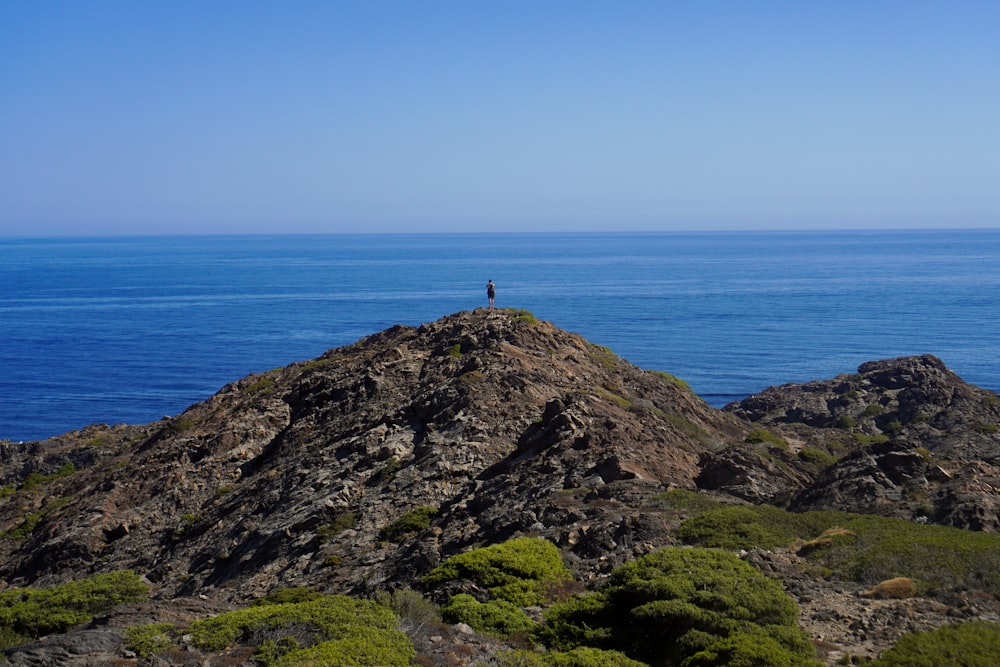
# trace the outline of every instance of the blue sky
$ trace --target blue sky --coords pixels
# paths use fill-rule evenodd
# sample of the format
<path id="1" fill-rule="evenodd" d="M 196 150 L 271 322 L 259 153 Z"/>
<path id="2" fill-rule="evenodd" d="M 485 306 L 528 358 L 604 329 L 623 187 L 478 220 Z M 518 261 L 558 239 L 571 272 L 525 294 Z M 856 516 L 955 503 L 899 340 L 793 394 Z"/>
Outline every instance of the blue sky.
<path id="1" fill-rule="evenodd" d="M 523 231 L 1000 227 L 1000 3 L 983 1 L 607 2 L 532 0 L 437 2 L 80 1 L 7 0 L 0 9 L 0 235 L 201 233 Z"/>

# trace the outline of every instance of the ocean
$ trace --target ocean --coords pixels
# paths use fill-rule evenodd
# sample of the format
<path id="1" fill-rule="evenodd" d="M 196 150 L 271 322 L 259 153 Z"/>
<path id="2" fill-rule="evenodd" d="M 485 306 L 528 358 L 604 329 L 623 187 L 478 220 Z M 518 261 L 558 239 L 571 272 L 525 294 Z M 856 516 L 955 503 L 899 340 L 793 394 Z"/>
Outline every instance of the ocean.
<path id="1" fill-rule="evenodd" d="M 0 239 L 0 439 L 38 440 L 95 423 L 145 423 L 180 412 L 242 376 L 311 358 L 398 323 L 417 325 L 454 312 L 486 306 L 486 280 L 497 284 L 497 307 L 521 308 L 610 349 L 640 367 L 669 372 L 685 380 L 711 405 L 721 406 L 772 385 L 832 377 L 869 360 L 924 353 L 935 354 L 968 382 L 996 391 L 1000 385 L 1000 230 L 824 232 L 204 236 L 36 239 Z"/>

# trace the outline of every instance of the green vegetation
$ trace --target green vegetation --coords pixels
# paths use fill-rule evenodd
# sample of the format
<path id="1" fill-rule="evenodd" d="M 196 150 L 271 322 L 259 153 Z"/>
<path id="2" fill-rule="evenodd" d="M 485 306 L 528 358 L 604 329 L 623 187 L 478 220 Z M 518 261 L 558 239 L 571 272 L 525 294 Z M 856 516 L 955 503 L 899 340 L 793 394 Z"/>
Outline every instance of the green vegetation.
<path id="1" fill-rule="evenodd" d="M 357 515 L 351 511 L 345 511 L 335 515 L 330 523 L 319 527 L 316 532 L 317 540 L 321 543 L 325 543 L 344 530 L 352 529 L 357 524 Z"/>
<path id="2" fill-rule="evenodd" d="M 522 607 L 541 604 L 549 598 L 551 591 L 571 580 L 571 574 L 562 561 L 558 548 L 543 538 L 520 537 L 499 544 L 472 550 L 449 558 L 424 577 L 425 583 L 433 584 L 459 580 L 470 580 L 486 588 L 494 599 L 503 600 Z"/>
<path id="3" fill-rule="evenodd" d="M 141 658 L 146 658 L 165 651 L 172 647 L 174 643 L 172 635 L 173 625 L 166 623 L 153 623 L 125 629 L 125 647 L 134 652 Z"/>
<path id="4" fill-rule="evenodd" d="M 659 494 L 652 499 L 651 503 L 654 508 L 676 515 L 688 515 L 699 514 L 710 509 L 718 507 L 720 503 L 707 495 L 692 490 L 676 488 L 663 493 Z"/>
<path id="5" fill-rule="evenodd" d="M 273 376 L 263 376 L 247 387 L 245 391 L 249 394 L 258 394 L 265 395 L 270 393 L 274 390 L 275 380 Z"/>
<path id="6" fill-rule="evenodd" d="M 409 535 L 423 530 L 429 527 L 431 521 L 438 513 L 438 509 L 430 506 L 420 506 L 406 513 L 380 531 L 378 539 L 394 542 L 399 542 Z"/>
<path id="7" fill-rule="evenodd" d="M 375 471 L 366 483 L 370 486 L 374 486 L 385 483 L 393 479 L 398 472 L 402 469 L 402 464 L 397 457 L 391 457 L 385 461 L 382 467 Z"/>
<path id="8" fill-rule="evenodd" d="M 851 435 L 859 446 L 867 446 L 884 443 L 889 441 L 889 437 L 884 434 L 874 435 L 870 435 L 862 433 L 855 433 Z"/>
<path id="9" fill-rule="evenodd" d="M 781 437 L 765 429 L 754 429 L 749 432 L 743 441 L 752 444 L 763 444 L 772 445 L 784 449 L 788 448 L 787 442 Z"/>
<path id="10" fill-rule="evenodd" d="M 57 472 L 47 475 L 43 475 L 37 472 L 32 472 L 27 475 L 20 485 L 20 489 L 26 491 L 30 491 L 50 481 L 68 476 L 74 474 L 76 471 L 75 465 L 71 462 L 67 462 L 59 468 Z"/>
<path id="11" fill-rule="evenodd" d="M 324 598 L 324 594 L 317 592 L 310 588 L 301 586 L 294 587 L 284 587 L 273 590 L 266 597 L 255 600 L 252 606 L 261 606 L 281 604 L 297 604 L 306 602 L 310 602 Z"/>
<path id="12" fill-rule="evenodd" d="M 510 313 L 512 321 L 519 322 L 523 322 L 530 325 L 534 325 L 538 323 L 538 319 L 530 311 L 523 309 L 506 308 L 504 310 Z"/>
<path id="13" fill-rule="evenodd" d="M 376 594 L 375 598 L 378 603 L 392 610 L 398 618 L 400 627 L 416 627 L 440 623 L 441 616 L 437 607 L 418 592 L 411 589 L 398 589 L 390 592 L 381 591 Z"/>
<path id="14" fill-rule="evenodd" d="M 446 350 L 446 356 L 453 358 L 461 358 L 463 354 L 461 348 L 460 344 L 456 343 L 456 344 L 452 346 Z"/>
<path id="15" fill-rule="evenodd" d="M 21 523 L 5 531 L 0 531 L 0 539 L 8 539 L 16 541 L 27 539 L 42 523 L 49 514 L 67 505 L 70 501 L 69 497 L 64 496 L 52 499 L 43 506 L 39 511 L 29 513 L 23 516 Z"/>
<path id="16" fill-rule="evenodd" d="M 666 372 L 654 370 L 649 372 L 651 372 L 665 379 L 672 384 L 686 391 L 691 391 L 690 385 L 684 380 Z"/>
<path id="17" fill-rule="evenodd" d="M 501 653 L 496 656 L 496 664 L 500 667 L 647 667 L 646 663 L 630 659 L 622 653 L 586 647 L 578 647 L 568 652 L 551 652 L 543 654 L 520 650 Z"/>
<path id="18" fill-rule="evenodd" d="M 587 351 L 587 355 L 592 361 L 605 370 L 613 370 L 617 367 L 619 358 L 612 350 L 604 346 L 593 344 L 589 344 Z"/>
<path id="19" fill-rule="evenodd" d="M 303 364 L 303 371 L 308 371 L 318 369 L 335 363 L 343 357 L 340 356 L 332 356 L 328 357 L 322 357 L 311 360 Z M 362 339 L 359 343 L 366 339 Z"/>
<path id="20" fill-rule="evenodd" d="M 871 667 L 938 667 L 942 665 L 961 665 L 965 667 L 992 667 L 1000 654 L 1000 622 L 976 621 L 943 627 L 930 632 L 907 634 L 900 638 L 896 645 L 870 664 Z"/>
<path id="21" fill-rule="evenodd" d="M 171 432 L 177 434 L 186 431 L 194 426 L 194 421 L 189 418 L 176 418 L 171 420 L 167 427 Z"/>
<path id="22" fill-rule="evenodd" d="M 800 552 L 838 577 L 871 584 L 897 577 L 911 577 L 922 587 L 968 587 L 996 594 L 1000 593 L 1000 535 L 969 531 L 936 525 L 919 525 L 902 519 L 828 511 L 792 513 L 768 506 L 723 506 L 705 512 L 684 522 L 677 530 L 677 536 L 688 544 L 729 549 L 772 548 L 782 546 L 800 546 Z"/>
<path id="23" fill-rule="evenodd" d="M 838 427 L 845 429 L 850 429 L 856 426 L 856 421 L 850 416 L 845 414 L 840 416 L 837 421 Z"/>
<path id="24" fill-rule="evenodd" d="M 817 470 L 821 470 L 838 461 L 837 457 L 823 450 L 809 447 L 804 447 L 798 453 L 798 458 L 802 461 L 812 466 Z"/>
<path id="25" fill-rule="evenodd" d="M 148 590 L 137 575 L 129 571 L 95 575 L 86 579 L 44 589 L 27 588 L 6 590 L 0 593 L 0 645 L 4 647 L 17 645 L 48 634 L 65 632 L 72 627 L 90 620 L 94 614 L 107 610 L 120 603 L 138 601 L 147 598 Z"/>
<path id="26" fill-rule="evenodd" d="M 728 552 L 707 549 L 665 548 L 618 568 L 597 592 L 552 605 L 545 613 L 545 624 L 538 634 L 553 649 L 565 651 L 582 646 L 617 651 L 652 665 L 708 666 L 713 665 L 816 665 L 812 646 L 796 625 L 797 607 L 777 583 Z"/>
<path id="27" fill-rule="evenodd" d="M 903 428 L 903 424 L 898 420 L 892 420 L 881 427 L 886 432 L 893 433 L 898 431 Z"/>
<path id="28" fill-rule="evenodd" d="M 874 417 L 880 415 L 883 410 L 882 405 L 875 403 L 869 405 L 862 411 L 861 416 L 864 417 Z"/>
<path id="29" fill-rule="evenodd" d="M 459 594 L 451 597 L 441 610 L 442 618 L 449 623 L 465 623 L 479 632 L 499 637 L 509 637 L 515 633 L 533 630 L 537 624 L 529 618 L 523 609 L 506 600 L 501 599 L 479 602 L 469 594 Z"/>
<path id="30" fill-rule="evenodd" d="M 416 653 L 409 639 L 396 628 L 396 617 L 390 609 L 371 600 L 358 600 L 344 596 L 323 596 L 309 601 L 258 605 L 192 622 L 190 630 L 193 643 L 204 650 L 217 651 L 236 645 L 258 646 L 257 660 L 270 667 L 305 664 L 338 667 L 345 665 L 394 667 L 408 665 Z"/>
<path id="31" fill-rule="evenodd" d="M 616 405 L 624 410 L 629 410 L 632 405 L 631 401 L 620 395 L 611 391 L 605 387 L 600 387 L 595 390 L 596 395 Z"/>

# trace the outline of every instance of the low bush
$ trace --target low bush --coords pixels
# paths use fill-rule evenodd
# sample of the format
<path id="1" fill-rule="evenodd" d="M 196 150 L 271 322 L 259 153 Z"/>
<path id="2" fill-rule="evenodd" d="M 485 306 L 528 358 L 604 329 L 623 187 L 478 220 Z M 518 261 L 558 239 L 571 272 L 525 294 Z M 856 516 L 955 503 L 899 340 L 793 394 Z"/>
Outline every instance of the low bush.
<path id="1" fill-rule="evenodd" d="M 672 384 L 683 390 L 690 392 L 691 388 L 688 382 L 669 373 L 661 371 L 655 371 L 650 371 L 650 372 L 665 379 Z"/>
<path id="2" fill-rule="evenodd" d="M 19 638 L 34 639 L 48 634 L 65 632 L 72 627 L 90 620 L 94 614 L 105 611 L 121 603 L 143 600 L 148 596 L 148 588 L 134 572 L 123 571 L 98 575 L 45 589 L 23 588 L 0 592 L 0 636 L 7 638 L 8 646 L 17 645 Z"/>
<path id="3" fill-rule="evenodd" d="M 586 647 L 579 647 L 567 652 L 551 652 L 543 654 L 524 650 L 517 650 L 499 654 L 495 659 L 498 667 L 649 667 L 646 663 L 634 660 L 617 651 L 610 651 Z"/>
<path id="4" fill-rule="evenodd" d="M 870 663 L 870 667 L 938 667 L 942 665 L 960 665 L 964 667 L 992 667 L 997 664 L 997 658 L 1000 654 L 1000 622 L 975 621 L 939 628 L 930 632 L 907 634 L 900 638 L 896 645 Z"/>
<path id="5" fill-rule="evenodd" d="M 414 628 L 437 623 L 441 620 L 441 615 L 437 607 L 420 593 L 411 589 L 400 589 L 389 592 L 381 591 L 376 594 L 375 598 L 378 603 L 391 609 L 398 618 L 401 628 Z"/>
<path id="6" fill-rule="evenodd" d="M 268 666 L 302 664 L 325 665 L 407 665 L 415 653 L 411 641 L 396 628 L 397 619 L 391 610 L 371 600 L 359 600 L 344 596 L 323 596 L 306 602 L 267 604 L 250 607 L 191 622 L 190 631 L 193 645 L 205 650 L 218 651 L 236 645 L 260 647 L 257 658 Z"/>
<path id="7" fill-rule="evenodd" d="M 561 586 L 572 577 L 562 560 L 558 547 L 544 539 L 523 537 L 513 539 L 504 543 L 472 550 L 449 558 L 425 576 L 424 583 L 433 584 L 459 580 L 470 580 L 484 586 L 494 598 L 506 601 L 519 606 L 531 606 L 545 602 L 551 589 Z"/>
<path id="8" fill-rule="evenodd" d="M 622 652 L 629 657 L 653 665 L 724 665 L 755 664 L 816 666 L 812 646 L 796 624 L 798 609 L 779 584 L 729 553 L 712 549 L 666 548 L 619 567 L 597 592 L 550 606 L 538 636 L 553 649 L 567 651 L 582 646 Z"/>
<path id="9" fill-rule="evenodd" d="M 811 465 L 817 470 L 821 470 L 831 465 L 837 461 L 837 457 L 823 450 L 809 447 L 803 447 L 798 454 L 798 458 L 805 463 Z"/>
<path id="10" fill-rule="evenodd" d="M 503 599 L 480 602 L 468 594 L 459 594 L 451 597 L 441 609 L 442 619 L 448 623 L 465 623 L 480 633 L 500 637 L 508 637 L 516 633 L 534 630 L 537 624 L 519 607 Z"/>
<path id="11" fill-rule="evenodd" d="M 344 511 L 335 515 L 330 523 L 319 527 L 316 532 L 317 538 L 320 543 L 325 543 L 344 530 L 353 529 L 357 522 L 357 515 L 351 511 Z"/>
<path id="12" fill-rule="evenodd" d="M 917 594 L 917 586 L 916 582 L 908 577 L 896 577 L 878 583 L 877 585 L 863 593 L 867 597 L 883 599 L 903 599 L 913 597 Z"/>
<path id="13" fill-rule="evenodd" d="M 772 445 L 784 449 L 788 448 L 787 442 L 781 437 L 765 429 L 754 429 L 748 433 L 744 440 L 746 443 L 755 444 L 763 444 Z"/>
<path id="14" fill-rule="evenodd" d="M 706 511 L 720 506 L 720 502 L 709 496 L 690 489 L 676 488 L 660 494 L 651 499 L 650 505 L 658 510 L 680 516 L 696 515 Z"/>
<path id="15" fill-rule="evenodd" d="M 534 325 L 538 323 L 538 320 L 534 314 L 525 309 L 521 309 L 507 308 L 506 310 L 510 315 L 511 320 L 517 322 L 523 322 L 530 325 Z"/>
<path id="16" fill-rule="evenodd" d="M 425 529 L 429 527 L 431 519 L 437 515 L 439 509 L 429 506 L 421 506 L 404 514 L 395 521 L 383 528 L 379 534 L 379 539 L 394 542 L 400 542 L 407 536 Z"/>
<path id="17" fill-rule="evenodd" d="M 965 587 L 1000 595 L 1000 535 L 934 525 L 920 525 L 903 519 L 829 511 L 793 513 L 768 506 L 724 506 L 705 512 L 682 523 L 676 533 L 681 540 L 692 545 L 730 549 L 772 548 L 799 545 L 801 554 L 831 570 L 835 576 L 872 585 L 896 577 L 910 577 L 926 587 Z"/>
<path id="18" fill-rule="evenodd" d="M 168 623 L 152 623 L 144 625 L 132 627 L 125 629 L 125 647 L 134 652 L 141 658 L 145 658 L 159 654 L 171 648 L 175 644 L 172 635 L 173 626 Z"/>
<path id="19" fill-rule="evenodd" d="M 279 604 L 295 604 L 317 600 L 327 597 L 324 594 L 307 587 L 302 586 L 278 588 L 272 591 L 266 596 L 258 599 L 253 602 L 253 606 L 261 606 Z"/>

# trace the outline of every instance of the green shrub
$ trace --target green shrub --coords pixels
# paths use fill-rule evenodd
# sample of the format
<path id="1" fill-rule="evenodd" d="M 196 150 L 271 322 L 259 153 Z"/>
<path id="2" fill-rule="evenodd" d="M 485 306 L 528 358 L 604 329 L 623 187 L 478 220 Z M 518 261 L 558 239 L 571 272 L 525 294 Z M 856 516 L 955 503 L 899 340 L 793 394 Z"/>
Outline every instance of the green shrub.
<path id="1" fill-rule="evenodd" d="M 870 435 L 862 433 L 855 433 L 851 435 L 860 446 L 867 446 L 884 443 L 889 441 L 889 437 L 884 434 L 874 435 Z"/>
<path id="2" fill-rule="evenodd" d="M 781 437 L 771 432 L 764 429 L 754 429 L 748 433 L 744 440 L 746 443 L 757 444 L 768 444 L 776 446 L 783 449 L 787 449 L 788 445 L 786 441 Z"/>
<path id="3" fill-rule="evenodd" d="M 446 355 L 452 358 L 461 358 L 463 354 L 461 348 L 460 344 L 456 343 L 456 344 L 450 347 L 446 351 Z"/>
<path id="4" fill-rule="evenodd" d="M 800 460 L 819 469 L 825 468 L 837 461 L 837 457 L 825 451 L 814 448 L 804 447 L 799 451 L 798 456 Z"/>
<path id="5" fill-rule="evenodd" d="M 875 403 L 869 405 L 862 411 L 861 416 L 864 417 L 874 417 L 880 415 L 883 410 L 882 405 Z"/>
<path id="6" fill-rule="evenodd" d="M 518 650 L 501 653 L 496 656 L 496 662 L 499 667 L 648 667 L 646 663 L 634 660 L 617 651 L 610 651 L 586 647 L 578 647 L 568 652 L 551 652 L 544 654 L 523 650 Z"/>
<path id="7" fill-rule="evenodd" d="M 550 589 L 569 581 L 572 577 L 562 560 L 558 548 L 546 539 L 524 537 L 512 539 L 504 543 L 472 550 L 449 558 L 425 576 L 424 581 L 430 584 L 459 580 L 470 580 L 484 586 L 493 597 L 521 606 L 529 606 L 544 603 Z"/>
<path id="8" fill-rule="evenodd" d="M 534 314 L 525 309 L 521 309 L 507 308 L 506 310 L 510 315 L 512 321 L 519 322 L 523 322 L 530 325 L 534 325 L 538 323 L 538 320 Z"/>
<path id="9" fill-rule="evenodd" d="M 6 628 L 5 635 L 35 638 L 54 633 L 64 632 L 70 628 L 91 619 L 94 614 L 107 610 L 118 604 L 142 600 L 148 596 L 148 588 L 137 575 L 129 571 L 122 571 L 94 576 L 45 589 L 11 589 L 0 593 L 0 628 Z"/>
<path id="10" fill-rule="evenodd" d="M 845 429 L 849 429 L 856 426 L 856 421 L 850 416 L 845 414 L 840 416 L 837 421 L 838 427 Z"/>
<path id="11" fill-rule="evenodd" d="M 174 627 L 168 623 L 152 623 L 144 625 L 131 627 L 125 630 L 125 647 L 134 652 L 141 658 L 149 657 L 163 652 L 175 645 L 170 633 Z"/>
<path id="12" fill-rule="evenodd" d="M 296 604 L 318 600 L 326 597 L 324 594 L 307 587 L 301 586 L 294 587 L 286 587 L 275 589 L 263 598 L 259 598 L 253 602 L 253 606 L 260 606 L 280 604 Z"/>
<path id="13" fill-rule="evenodd" d="M 556 650 L 570 650 L 582 645 L 622 652 L 632 658 L 656 665 L 688 664 L 685 660 L 700 660 L 692 665 L 727 665 L 726 660 L 739 655 L 768 655 L 774 662 L 754 664 L 815 665 L 812 646 L 796 625 L 797 607 L 778 584 L 732 554 L 714 549 L 665 548 L 618 568 L 597 592 L 552 606 L 547 611 L 539 637 Z"/>
<path id="14" fill-rule="evenodd" d="M 420 506 L 406 513 L 380 531 L 378 539 L 394 542 L 399 542 L 409 535 L 424 530 L 429 527 L 431 519 L 438 514 L 438 508 L 427 506 Z"/>
<path id="15" fill-rule="evenodd" d="M 800 635 L 791 640 L 797 645 L 791 649 L 773 636 L 762 630 L 755 629 L 749 632 L 737 632 L 729 636 L 717 640 L 683 661 L 683 667 L 713 667 L 717 666 L 736 667 L 756 667 L 761 666 L 774 667 L 813 666 L 821 664 L 811 657 L 812 652 L 811 647 L 805 637 Z"/>
<path id="16" fill-rule="evenodd" d="M 245 391 L 249 394 L 260 394 L 265 395 L 270 393 L 273 391 L 275 384 L 275 379 L 270 376 L 263 376 L 247 387 Z"/>
<path id="17" fill-rule="evenodd" d="M 649 371 L 665 379 L 672 384 L 686 391 L 691 391 L 690 385 L 684 380 L 666 372 L 653 370 L 655 371 Z"/>
<path id="18" fill-rule="evenodd" d="M 954 625 L 946 626 L 929 632 L 906 634 L 895 645 L 869 664 L 873 667 L 938 667 L 942 665 L 960 665 L 964 667 L 992 667 L 1000 654 L 1000 622 L 975 621 Z"/>
<path id="19" fill-rule="evenodd" d="M 396 457 L 391 457 L 385 461 L 382 467 L 375 471 L 366 483 L 371 486 L 385 483 L 393 479 L 398 472 L 402 469 L 402 462 Z"/>
<path id="20" fill-rule="evenodd" d="M 935 525 L 921 525 L 901 519 L 832 511 L 792 513 L 768 506 L 723 506 L 703 513 L 682 523 L 676 533 L 681 540 L 692 545 L 733 549 L 770 548 L 800 544 L 803 555 L 831 570 L 836 577 L 871 584 L 901 576 L 913 578 L 926 587 L 967 587 L 1000 595 L 1000 535 L 970 531 Z M 830 529 L 839 529 L 836 535 L 827 534 L 828 540 L 822 539 Z"/>
<path id="21" fill-rule="evenodd" d="M 190 630 L 193 645 L 208 651 L 219 651 L 234 645 L 257 646 L 262 647 L 257 657 L 267 665 L 315 664 L 320 665 L 406 665 L 415 654 L 412 644 L 396 627 L 397 619 L 391 610 L 371 600 L 358 600 L 344 596 L 323 596 L 317 599 L 296 603 L 262 604 L 191 622 Z"/>
<path id="22" fill-rule="evenodd" d="M 814 536 L 821 532 L 815 523 L 810 521 L 810 513 L 795 514 L 770 506 L 722 506 L 705 512 L 682 523 L 675 534 L 685 543 L 700 546 L 734 550 L 758 547 L 767 549 L 790 545 L 805 535 Z"/>
<path id="23" fill-rule="evenodd" d="M 354 512 L 348 511 L 336 514 L 330 523 L 318 528 L 316 534 L 320 543 L 325 543 L 341 532 L 353 528 L 357 522 L 357 516 Z"/>
<path id="24" fill-rule="evenodd" d="M 592 361 L 605 370 L 614 370 L 618 364 L 618 357 L 611 349 L 600 345 L 592 344 L 587 347 L 587 354 L 591 361 Z"/>
<path id="25" fill-rule="evenodd" d="M 307 648 L 292 650 L 271 664 L 275 667 L 409 667 L 416 653 L 410 640 L 401 632 L 372 631 L 368 632 L 359 632 L 357 636 L 323 642 Z"/>
<path id="26" fill-rule="evenodd" d="M 529 618 L 521 608 L 503 599 L 491 600 L 487 602 L 480 602 L 469 594 L 459 594 L 452 597 L 440 610 L 443 620 L 451 624 L 466 623 L 478 632 L 499 637 L 508 637 L 514 633 L 534 630 L 537 624 Z"/>
<path id="27" fill-rule="evenodd" d="M 420 625 L 439 623 L 441 617 L 437 607 L 420 593 L 411 589 L 400 589 L 391 591 L 381 591 L 376 594 L 375 598 L 378 603 L 391 609 L 403 624 Z"/>
<path id="28" fill-rule="evenodd" d="M 688 515 L 699 514 L 710 509 L 718 507 L 720 502 L 700 492 L 681 488 L 675 488 L 663 493 L 659 494 L 651 500 L 651 505 L 660 510 L 682 515 Z"/>

